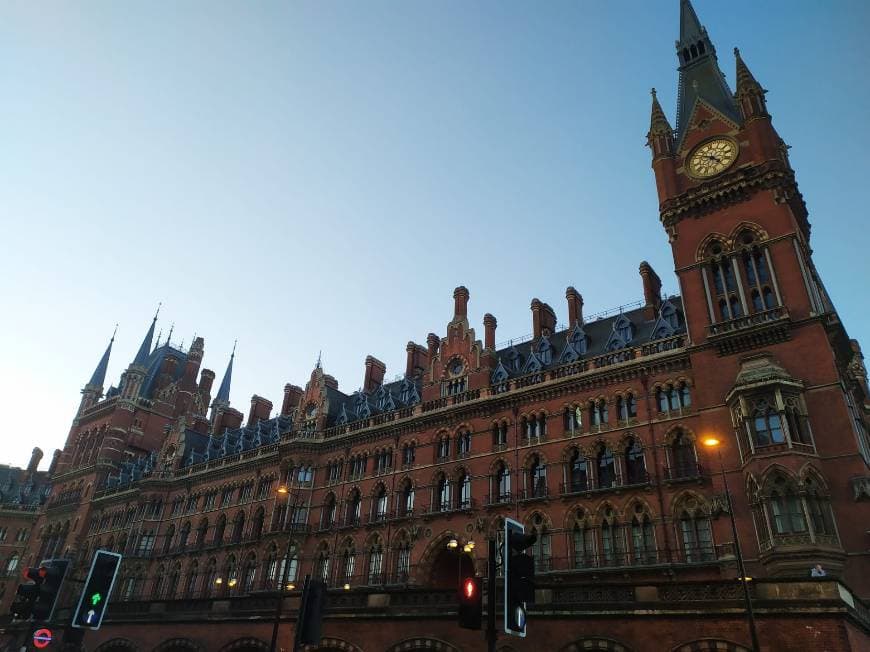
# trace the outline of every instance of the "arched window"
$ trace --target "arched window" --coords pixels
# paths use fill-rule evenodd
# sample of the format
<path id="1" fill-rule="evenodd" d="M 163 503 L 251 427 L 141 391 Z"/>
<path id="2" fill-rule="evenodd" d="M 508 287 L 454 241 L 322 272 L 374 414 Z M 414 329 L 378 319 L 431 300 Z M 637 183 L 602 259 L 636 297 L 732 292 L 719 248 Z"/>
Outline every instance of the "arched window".
<path id="1" fill-rule="evenodd" d="M 208 518 L 203 518 L 200 522 L 198 528 L 197 528 L 195 544 L 197 549 L 201 549 L 205 544 L 205 540 L 208 529 Z"/>
<path id="2" fill-rule="evenodd" d="M 500 450 L 507 446 L 507 435 L 508 429 L 505 423 L 493 424 L 493 446 L 495 450 Z"/>
<path id="3" fill-rule="evenodd" d="M 535 455 L 530 460 L 527 479 L 528 483 L 528 497 L 547 497 L 546 467 L 541 461 L 539 456 Z"/>
<path id="4" fill-rule="evenodd" d="M 179 533 L 178 545 L 177 548 L 180 551 L 184 551 L 187 547 L 191 528 L 191 524 L 189 521 L 184 523 Z"/>
<path id="5" fill-rule="evenodd" d="M 376 521 L 381 521 L 386 520 L 388 513 L 388 502 L 387 493 L 385 488 L 382 484 L 376 490 L 374 498 L 374 512 L 373 516 Z"/>
<path id="6" fill-rule="evenodd" d="M 341 579 L 342 583 L 353 583 L 354 579 L 355 566 L 356 562 L 356 554 L 352 542 L 348 541 L 345 545 L 345 547 L 341 554 L 341 571 L 342 575 Z"/>
<path id="7" fill-rule="evenodd" d="M 335 525 L 336 517 L 336 500 L 334 494 L 330 493 L 327 497 L 321 513 L 321 529 L 324 530 L 329 529 Z"/>
<path id="8" fill-rule="evenodd" d="M 812 445 L 812 438 L 810 432 L 809 420 L 803 411 L 800 400 L 795 396 L 785 397 L 786 406 L 785 415 L 788 432 L 792 442 L 801 444 Z"/>
<path id="9" fill-rule="evenodd" d="M 152 585 L 152 599 L 159 600 L 163 598 L 164 593 L 166 586 L 166 572 L 165 567 L 161 565 L 158 567 L 157 572 Z"/>
<path id="10" fill-rule="evenodd" d="M 236 515 L 233 522 L 232 541 L 234 543 L 241 542 L 243 534 L 245 521 L 245 515 L 243 511 L 239 511 Z"/>
<path id="11" fill-rule="evenodd" d="M 437 450 L 437 461 L 443 461 L 449 459 L 450 453 L 450 440 L 447 435 L 443 435 L 438 439 Z"/>
<path id="12" fill-rule="evenodd" d="M 17 553 L 13 553 L 8 559 L 5 568 L 5 570 L 8 575 L 12 575 L 16 570 L 18 566 L 19 561 L 19 557 Z"/>
<path id="13" fill-rule="evenodd" d="M 451 486 L 449 481 L 445 475 L 442 472 L 438 477 L 436 484 L 437 492 L 437 511 L 450 511 L 451 507 Z"/>
<path id="14" fill-rule="evenodd" d="M 238 576 L 239 574 L 237 561 L 235 555 L 231 554 L 227 559 L 225 566 L 225 572 L 224 574 L 225 580 L 222 584 L 224 593 L 229 592 L 235 594 L 238 589 Z"/>
<path id="15" fill-rule="evenodd" d="M 775 533 L 780 535 L 794 533 L 796 534 L 806 532 L 806 521 L 799 497 L 793 484 L 782 476 L 778 476 L 772 483 L 773 487 L 770 491 L 769 500 L 770 519 Z"/>
<path id="16" fill-rule="evenodd" d="M 251 539 L 256 541 L 262 537 L 265 514 L 265 509 L 261 506 L 256 510 L 251 527 Z"/>
<path id="17" fill-rule="evenodd" d="M 588 515 L 584 510 L 580 509 L 575 516 L 571 531 L 572 554 L 573 564 L 574 568 L 586 568 L 594 566 L 595 561 L 594 538 L 594 532 Z"/>
<path id="18" fill-rule="evenodd" d="M 196 595 L 198 578 L 198 563 L 195 559 L 190 565 L 187 576 L 184 589 L 184 596 L 190 598 L 195 597 Z"/>
<path id="19" fill-rule="evenodd" d="M 782 443 L 785 441 L 780 414 L 774 410 L 771 399 L 766 397 L 755 399 L 752 414 L 752 420 L 751 422 L 754 440 L 757 446 L 763 446 Z"/>
<path id="20" fill-rule="evenodd" d="M 256 555 L 252 552 L 247 556 L 243 572 L 241 592 L 248 593 L 253 591 L 256 577 L 257 564 Z"/>
<path id="21" fill-rule="evenodd" d="M 174 524 L 170 524 L 166 532 L 163 547 L 163 555 L 169 554 L 174 540 L 175 532 L 175 528 Z"/>
<path id="22" fill-rule="evenodd" d="M 683 500 L 678 504 L 676 513 L 678 518 L 679 538 L 685 561 L 690 563 L 708 561 L 714 559 L 714 552 L 712 540 L 712 532 L 708 510 L 692 496 Z"/>
<path id="23" fill-rule="evenodd" d="M 407 539 L 401 538 L 397 546 L 396 565 L 396 581 L 400 583 L 408 582 L 410 571 L 411 545 Z"/>
<path id="24" fill-rule="evenodd" d="M 511 498 L 511 490 L 510 473 L 505 463 L 500 461 L 496 466 L 495 483 L 495 492 L 496 502 L 508 502 Z"/>
<path id="25" fill-rule="evenodd" d="M 467 430 L 460 432 L 457 436 L 457 449 L 459 457 L 467 457 L 471 452 L 471 432 Z"/>
<path id="26" fill-rule="evenodd" d="M 359 521 L 361 513 L 361 498 L 358 490 L 354 489 L 349 496 L 347 504 L 346 525 L 354 526 L 359 525 Z"/>
<path id="27" fill-rule="evenodd" d="M 217 563 L 215 559 L 211 557 L 206 568 L 205 579 L 202 591 L 206 597 L 213 595 L 219 588 L 217 582 L 219 578 L 217 568 Z"/>
<path id="28" fill-rule="evenodd" d="M 633 561 L 637 564 L 654 564 L 657 560 L 657 553 L 655 543 L 654 528 L 650 517 L 641 504 L 636 504 L 632 519 L 631 528 L 633 555 Z"/>
<path id="29" fill-rule="evenodd" d="M 603 398 L 590 403 L 590 422 L 593 427 L 599 427 L 608 423 L 609 418 L 607 404 Z"/>
<path id="30" fill-rule="evenodd" d="M 413 515 L 415 494 L 412 482 L 408 477 L 403 483 L 400 498 L 401 501 L 400 506 L 400 513 L 404 516 L 409 516 Z"/>
<path id="31" fill-rule="evenodd" d="M 457 480 L 457 484 L 459 489 L 459 495 L 458 508 L 464 510 L 472 508 L 471 483 L 471 477 L 464 469 L 460 474 Z"/>
<path id="32" fill-rule="evenodd" d="M 414 464 L 415 460 L 415 443 L 409 443 L 404 446 L 403 451 L 403 467 L 410 468 Z"/>
<path id="33" fill-rule="evenodd" d="M 647 482 L 648 478 L 646 470 L 643 450 L 639 441 L 631 436 L 626 443 L 625 460 L 625 465 L 628 484 L 638 484 Z"/>
<path id="34" fill-rule="evenodd" d="M 602 552 L 601 559 L 602 564 L 608 566 L 621 566 L 625 565 L 625 550 L 624 533 L 615 513 L 612 508 L 607 508 L 602 519 L 601 530 L 601 548 Z"/>
<path id="35" fill-rule="evenodd" d="M 626 422 L 637 416 L 637 403 L 635 397 L 631 392 L 624 397 L 620 396 L 617 399 L 617 408 L 620 422 Z"/>
<path id="36" fill-rule="evenodd" d="M 822 492 L 820 484 L 810 477 L 804 481 L 805 495 L 805 499 L 809 515 L 809 519 L 814 537 L 817 539 L 821 536 L 835 536 L 836 533 L 833 522 L 833 516 L 829 498 Z"/>
<path id="37" fill-rule="evenodd" d="M 671 459 L 672 465 L 670 475 L 673 479 L 693 477 L 698 476 L 698 471 L 695 452 L 693 444 L 691 440 L 683 431 L 679 431 L 672 442 L 671 449 Z"/>
<path id="38" fill-rule="evenodd" d="M 597 468 L 598 488 L 610 488 L 616 486 L 616 470 L 615 459 L 611 450 L 606 446 L 601 444 L 597 456 Z"/>
<path id="39" fill-rule="evenodd" d="M 564 411 L 564 426 L 565 432 L 573 434 L 578 433 L 582 430 L 582 409 L 578 407 L 566 407 Z"/>
<path id="40" fill-rule="evenodd" d="M 380 541 L 376 541 L 371 546 L 369 550 L 368 579 L 368 584 L 371 585 L 383 583 L 382 573 L 383 569 L 383 547 Z"/>
<path id="41" fill-rule="evenodd" d="M 165 598 L 170 600 L 176 598 L 181 572 L 181 566 L 180 562 L 176 562 L 172 568 L 167 579 L 167 583 L 165 595 Z"/>
<path id="42" fill-rule="evenodd" d="M 218 520 L 213 538 L 213 544 L 218 546 L 222 544 L 226 527 L 226 518 L 225 514 L 221 514 Z"/>
<path id="43" fill-rule="evenodd" d="M 550 570 L 551 562 L 551 536 L 545 522 L 540 514 L 535 514 L 532 520 L 532 524 L 531 531 L 538 536 L 532 546 L 531 553 L 535 563 L 535 567 L 538 572 L 545 572 Z"/>
<path id="44" fill-rule="evenodd" d="M 589 488 L 588 467 L 586 458 L 579 449 L 574 449 L 571 454 L 569 461 L 567 472 L 568 478 L 568 488 L 571 493 L 585 491 Z"/>

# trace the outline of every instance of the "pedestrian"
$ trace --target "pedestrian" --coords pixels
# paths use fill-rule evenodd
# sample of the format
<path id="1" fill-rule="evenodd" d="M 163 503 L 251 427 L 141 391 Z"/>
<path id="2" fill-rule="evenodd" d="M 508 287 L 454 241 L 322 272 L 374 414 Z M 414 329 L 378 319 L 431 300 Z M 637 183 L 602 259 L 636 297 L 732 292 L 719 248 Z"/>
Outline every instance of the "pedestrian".
<path id="1" fill-rule="evenodd" d="M 811 568 L 811 577 L 826 577 L 826 572 L 821 565 L 817 563 L 814 567 Z"/>

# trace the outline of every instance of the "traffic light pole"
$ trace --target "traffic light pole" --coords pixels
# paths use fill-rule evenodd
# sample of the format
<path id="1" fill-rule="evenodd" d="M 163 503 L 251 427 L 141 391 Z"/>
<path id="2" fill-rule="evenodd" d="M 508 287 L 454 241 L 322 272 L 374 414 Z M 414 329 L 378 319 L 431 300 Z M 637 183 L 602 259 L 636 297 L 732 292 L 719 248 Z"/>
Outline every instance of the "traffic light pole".
<path id="1" fill-rule="evenodd" d="M 272 635 L 270 647 L 270 652 L 276 652 L 279 627 L 284 598 L 290 560 L 291 547 L 293 539 L 288 536 L 288 541 L 282 570 L 280 579 L 279 594 L 277 600 L 274 618 Z"/>
<path id="2" fill-rule="evenodd" d="M 486 630 L 487 652 L 496 652 L 497 633 L 496 628 L 496 557 L 497 543 L 495 538 L 490 538 L 488 542 L 488 562 L 487 585 L 487 623 Z"/>

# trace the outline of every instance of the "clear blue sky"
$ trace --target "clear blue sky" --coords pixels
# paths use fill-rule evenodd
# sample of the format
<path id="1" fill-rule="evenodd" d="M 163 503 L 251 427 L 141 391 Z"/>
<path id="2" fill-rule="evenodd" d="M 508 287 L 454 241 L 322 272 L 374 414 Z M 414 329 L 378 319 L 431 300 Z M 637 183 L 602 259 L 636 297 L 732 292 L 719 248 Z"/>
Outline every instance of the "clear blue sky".
<path id="1" fill-rule="evenodd" d="M 585 297 L 587 314 L 641 298 L 638 263 L 645 258 L 661 273 L 666 291 L 676 292 L 668 243 L 660 224 L 646 138 L 650 86 L 674 121 L 678 0 L 359 2 L 5 2 L 0 3 L 0 290 L 4 316 L 0 323 L 0 398 L 4 423 L 1 462 L 25 464 L 33 444 L 50 451 L 64 442 L 78 399 L 117 321 L 120 328 L 109 372 L 113 382 L 133 357 L 159 300 L 164 304 L 159 327 L 175 324 L 175 341 L 206 337 L 205 365 L 222 375 L 234 338 L 239 338 L 232 400 L 245 413 L 255 391 L 280 405 L 284 382 L 304 384 L 321 348 L 324 366 L 348 393 L 360 386 L 367 353 L 386 361 L 389 376 L 403 372 L 407 340 L 423 341 L 430 330 L 441 334 L 452 313 L 452 289 L 462 283 L 471 289 L 470 318 L 482 338 L 482 313 L 497 315 L 499 342 L 531 331 L 530 299 L 549 301 L 565 321 L 564 287 L 572 283 Z M 767 90 L 775 125 L 787 143 L 811 215 L 815 260 L 851 335 L 870 347 L 865 189 L 869 180 L 870 4 L 863 0 L 695 1 L 696 8 L 719 51 L 721 65 L 733 86 L 734 44 Z"/>

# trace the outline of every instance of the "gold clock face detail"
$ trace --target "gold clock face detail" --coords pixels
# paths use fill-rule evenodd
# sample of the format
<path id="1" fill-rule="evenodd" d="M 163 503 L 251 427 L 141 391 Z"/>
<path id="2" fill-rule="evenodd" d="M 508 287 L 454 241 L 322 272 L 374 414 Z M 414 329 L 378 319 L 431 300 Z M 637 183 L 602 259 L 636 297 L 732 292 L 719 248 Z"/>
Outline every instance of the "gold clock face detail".
<path id="1" fill-rule="evenodd" d="M 720 174 L 733 164 L 737 156 L 737 146 L 734 141 L 724 138 L 718 138 L 704 142 L 690 154 L 687 168 L 690 175 L 699 178 L 708 178 Z"/>

